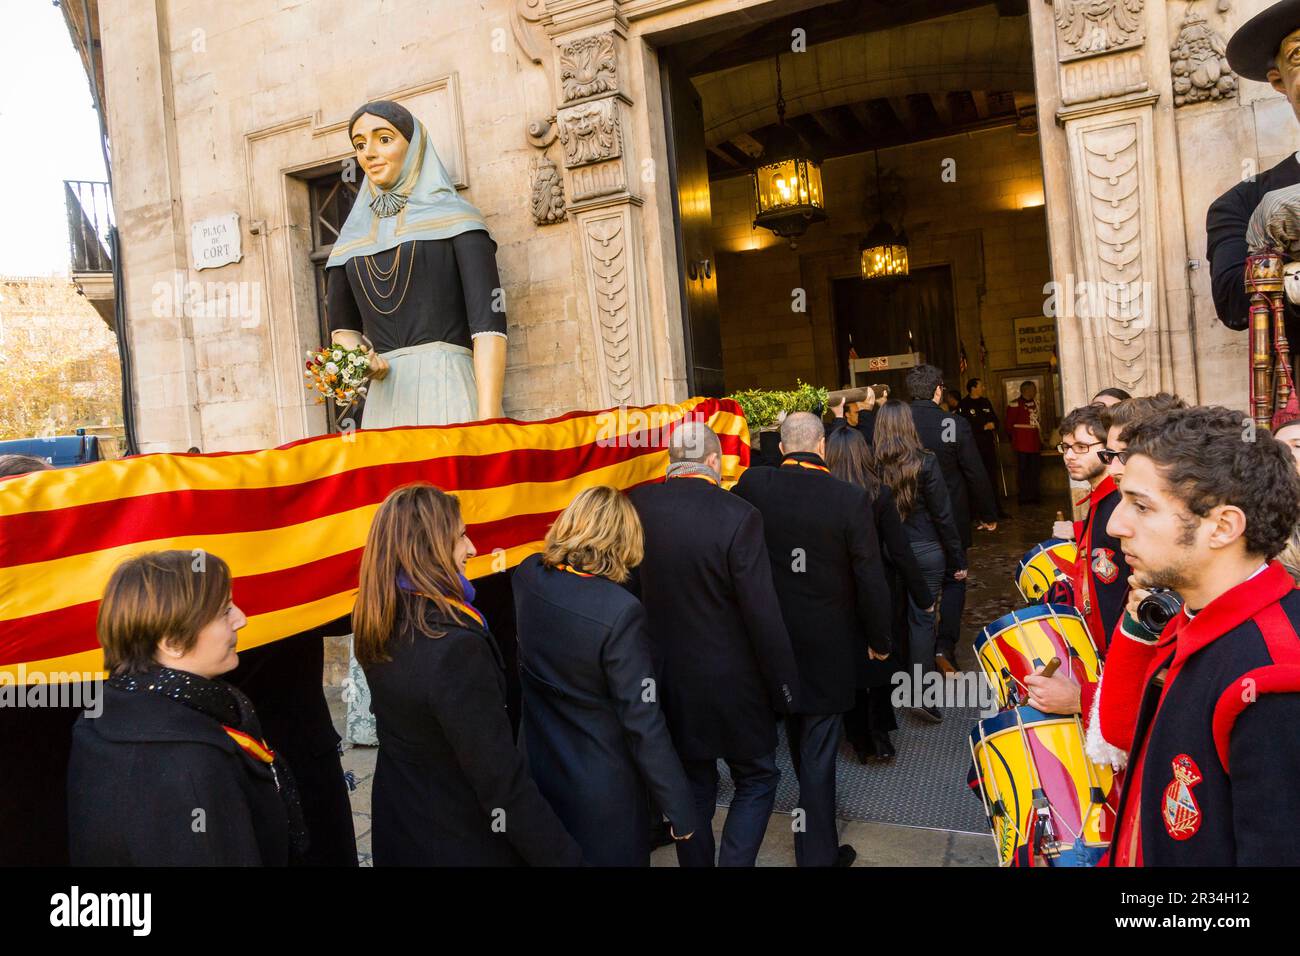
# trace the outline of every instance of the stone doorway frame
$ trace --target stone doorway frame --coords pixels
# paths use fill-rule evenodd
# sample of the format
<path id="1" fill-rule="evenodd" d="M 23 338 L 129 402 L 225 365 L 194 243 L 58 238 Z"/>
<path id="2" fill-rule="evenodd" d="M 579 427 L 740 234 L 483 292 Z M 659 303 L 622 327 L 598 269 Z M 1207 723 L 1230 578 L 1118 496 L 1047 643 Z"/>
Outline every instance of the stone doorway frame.
<path id="1" fill-rule="evenodd" d="M 1051 271 L 1055 283 L 1075 288 L 1081 280 L 1126 289 L 1136 283 L 1152 290 L 1135 314 L 1104 307 L 1101 314 L 1082 316 L 1075 309 L 1057 317 L 1064 402 L 1072 408 L 1106 385 L 1120 384 L 1138 393 L 1171 388 L 1192 402 L 1197 396 L 1194 331 L 1168 49 L 1171 43 L 1164 4 L 1144 0 L 1136 23 L 1114 18 L 1105 34 L 1076 39 L 1071 20 L 1083 13 L 1032 0 L 1028 4 Z M 732 24 L 758 21 L 824 5 L 816 0 L 518 0 L 512 25 L 518 45 L 546 73 L 556 113 L 530 125 L 529 140 L 540 149 L 561 140 L 569 211 L 587 287 L 587 310 L 597 348 L 595 393 L 607 404 L 681 400 L 687 396 L 680 279 L 670 177 L 656 174 L 668 162 L 657 47 L 713 33 Z M 1163 158 L 1157 177 L 1154 156 Z"/>

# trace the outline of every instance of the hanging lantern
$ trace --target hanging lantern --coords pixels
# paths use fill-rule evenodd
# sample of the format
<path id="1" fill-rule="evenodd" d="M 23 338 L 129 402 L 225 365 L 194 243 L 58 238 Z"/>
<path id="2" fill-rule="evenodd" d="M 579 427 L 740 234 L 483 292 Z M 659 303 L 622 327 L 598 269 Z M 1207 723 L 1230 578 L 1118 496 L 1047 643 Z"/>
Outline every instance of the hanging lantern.
<path id="1" fill-rule="evenodd" d="M 908 239 L 902 230 L 896 231 L 884 218 L 884 200 L 880 182 L 880 170 L 877 152 L 876 159 L 876 190 L 880 217 L 860 245 L 860 273 L 863 280 L 898 278 L 906 277 L 909 271 Z"/>
<path id="2" fill-rule="evenodd" d="M 768 142 L 753 174 L 756 213 L 754 225 L 768 229 L 782 238 L 792 239 L 804 235 L 809 224 L 826 220 L 820 163 L 795 130 L 785 125 L 785 103 L 782 91 L 779 56 L 776 63 L 778 125 Z"/>

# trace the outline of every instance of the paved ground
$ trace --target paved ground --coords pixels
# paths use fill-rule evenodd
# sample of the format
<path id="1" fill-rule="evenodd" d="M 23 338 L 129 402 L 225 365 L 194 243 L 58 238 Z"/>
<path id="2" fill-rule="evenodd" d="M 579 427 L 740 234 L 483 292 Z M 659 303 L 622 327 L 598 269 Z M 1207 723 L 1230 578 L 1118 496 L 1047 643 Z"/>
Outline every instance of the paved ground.
<path id="1" fill-rule="evenodd" d="M 1021 603 L 1012 578 L 1018 558 L 1033 545 L 1049 537 L 1055 510 L 1066 507 L 1064 500 L 1029 509 L 1000 524 L 997 533 L 977 532 L 970 559 L 971 577 L 958 662 L 967 669 L 976 666 L 970 644 L 979 629 Z M 858 851 L 857 866 L 994 866 L 996 861 L 992 839 L 989 835 L 925 829 L 852 821 L 840 821 L 840 838 Z M 376 753 L 373 747 L 355 747 L 344 752 L 343 769 L 353 774 L 357 788 L 351 793 L 360 860 L 364 867 L 371 864 L 370 826 L 370 796 Z M 758 866 L 794 866 L 793 835 L 788 814 L 773 814 L 758 861 Z M 676 866 L 676 856 L 670 846 L 653 853 L 652 866 Z M 342 706 L 337 689 L 327 690 L 337 726 L 342 729 Z M 727 812 L 720 808 L 714 819 L 715 834 L 719 833 Z"/>

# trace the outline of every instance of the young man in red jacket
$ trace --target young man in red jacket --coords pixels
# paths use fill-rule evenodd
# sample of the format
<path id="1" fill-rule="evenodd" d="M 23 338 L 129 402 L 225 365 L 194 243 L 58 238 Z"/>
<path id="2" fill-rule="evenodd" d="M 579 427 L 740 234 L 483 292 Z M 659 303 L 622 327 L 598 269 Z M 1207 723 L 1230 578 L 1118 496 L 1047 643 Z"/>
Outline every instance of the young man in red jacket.
<path id="1" fill-rule="evenodd" d="M 1074 605 L 1083 616 L 1098 654 L 1105 660 L 1110 636 L 1122 617 L 1128 592 L 1129 567 L 1117 539 L 1107 534 L 1106 525 L 1121 496 L 1099 453 L 1106 446 L 1107 429 L 1103 407 L 1088 405 L 1073 409 L 1060 423 L 1062 441 L 1059 447 L 1070 479 L 1089 484 L 1088 496 L 1075 504 L 1087 504 L 1085 517 L 1071 526 L 1059 521 L 1053 535 L 1078 541 L 1078 554 L 1071 578 Z M 1052 677 L 1030 676 L 1026 682 L 1032 706 L 1049 713 L 1081 713 L 1087 722 L 1097 684 L 1080 685 L 1068 676 L 1064 667 Z"/>
<path id="2" fill-rule="evenodd" d="M 1295 865 L 1300 857 L 1300 733 L 1300 595 L 1282 565 L 1271 558 L 1283 549 L 1300 515 L 1300 481 L 1288 449 L 1265 432 L 1255 433 L 1244 414 L 1215 406 L 1169 411 L 1126 428 L 1121 502 L 1108 521 L 1141 585 L 1175 589 L 1185 602 L 1152 647 L 1142 680 L 1134 682 L 1136 725 L 1110 858 L 1111 865 Z M 1109 682 L 1102 701 L 1104 729 L 1112 693 Z"/>
<path id="3" fill-rule="evenodd" d="M 1020 504 L 1036 504 L 1040 501 L 1039 476 L 1041 461 L 1040 453 L 1042 446 L 1039 407 L 1036 402 L 1036 385 L 1031 381 L 1024 381 L 1020 387 L 1020 397 L 1008 404 L 1004 426 L 1017 457 L 1017 476 L 1018 500 Z"/>

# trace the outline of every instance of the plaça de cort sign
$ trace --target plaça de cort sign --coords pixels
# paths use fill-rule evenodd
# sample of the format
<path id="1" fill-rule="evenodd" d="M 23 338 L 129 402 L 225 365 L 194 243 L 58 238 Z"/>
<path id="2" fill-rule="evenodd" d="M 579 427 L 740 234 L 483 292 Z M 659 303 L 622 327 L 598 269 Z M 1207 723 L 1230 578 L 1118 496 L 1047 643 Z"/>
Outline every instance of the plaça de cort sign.
<path id="1" fill-rule="evenodd" d="M 233 213 L 201 219 L 193 223 L 191 230 L 191 250 L 193 266 L 196 270 L 218 267 L 237 262 L 242 258 L 238 213 Z"/>

